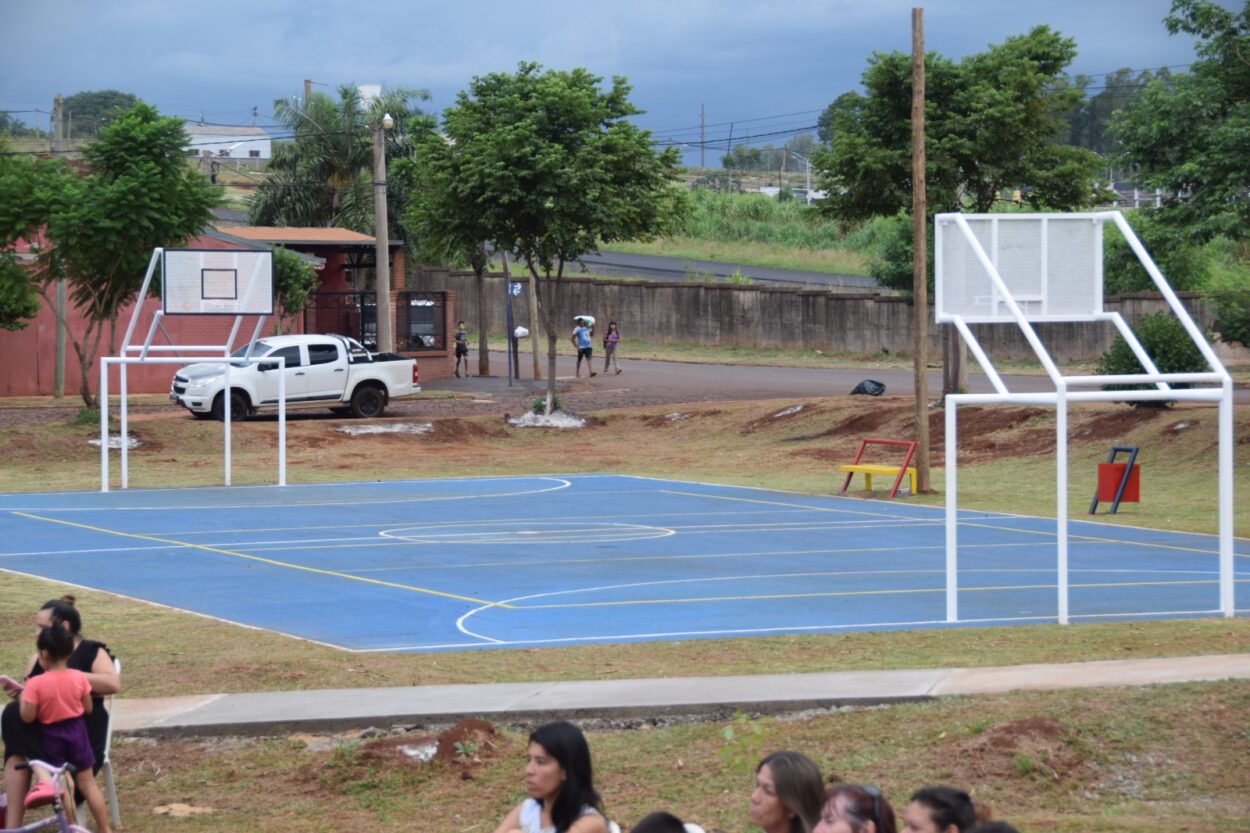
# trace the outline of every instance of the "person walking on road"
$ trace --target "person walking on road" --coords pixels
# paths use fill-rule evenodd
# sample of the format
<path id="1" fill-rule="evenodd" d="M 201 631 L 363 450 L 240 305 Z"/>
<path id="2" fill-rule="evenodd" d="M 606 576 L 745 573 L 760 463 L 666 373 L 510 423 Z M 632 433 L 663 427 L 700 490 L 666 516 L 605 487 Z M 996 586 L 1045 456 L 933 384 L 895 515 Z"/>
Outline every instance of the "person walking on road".
<path id="1" fill-rule="evenodd" d="M 608 330 L 604 337 L 603 344 L 605 353 L 604 360 L 605 363 L 603 373 L 607 374 L 610 366 L 615 368 L 615 373 L 620 375 L 621 371 L 617 359 L 617 348 L 620 337 L 616 321 L 610 321 L 608 325 Z"/>
<path id="2" fill-rule="evenodd" d="M 581 377 L 581 369 L 583 358 L 585 361 L 590 378 L 597 375 L 593 370 L 593 327 L 589 326 L 585 319 L 579 318 L 575 320 L 577 325 L 570 339 L 577 350 L 576 376 Z"/>
<path id="3" fill-rule="evenodd" d="M 467 335 L 464 321 L 459 321 L 457 331 L 455 335 L 455 376 L 460 377 L 461 362 L 463 362 L 464 372 L 466 378 L 469 374 L 469 368 L 468 355 L 469 351 Z"/>

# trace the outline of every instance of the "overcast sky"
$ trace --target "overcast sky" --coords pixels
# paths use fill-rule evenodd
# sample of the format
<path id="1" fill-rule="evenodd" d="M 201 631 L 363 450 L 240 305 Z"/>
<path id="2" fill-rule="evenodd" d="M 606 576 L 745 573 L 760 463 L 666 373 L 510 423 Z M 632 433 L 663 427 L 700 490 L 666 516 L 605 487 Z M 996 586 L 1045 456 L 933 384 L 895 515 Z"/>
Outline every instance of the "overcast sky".
<path id="1" fill-rule="evenodd" d="M 53 95 L 112 88 L 136 94 L 165 113 L 217 123 L 250 124 L 253 105 L 259 109 L 261 125 L 270 124 L 274 98 L 302 95 L 303 78 L 313 79 L 324 93 L 345 82 L 421 87 L 432 92 L 431 108 L 441 112 L 474 75 L 514 69 L 518 61 L 533 60 L 553 69 L 584 66 L 600 76 L 625 75 L 633 86 L 633 102 L 648 112 L 637 120 L 660 136 L 697 141 L 700 104 L 705 105 L 708 138 L 725 138 L 733 121 L 735 138 L 756 134 L 755 142 L 784 143 L 790 132 L 813 125 L 819 112 L 839 94 L 855 88 L 872 51 L 910 51 L 910 10 L 919 0 L 493 0 L 334 2 L 323 0 L 223 0 L 190 3 L 183 0 L 14 0 L 3 4 L 5 34 L 0 52 L 0 111 L 51 110 Z M 1077 40 L 1078 56 L 1070 71 L 1096 75 L 1121 68 L 1183 67 L 1194 58 L 1192 38 L 1168 35 L 1162 24 L 1171 0 L 929 0 L 925 5 L 926 48 L 956 59 L 1044 23 Z M 26 113 L 21 118 L 48 127 L 47 116 Z M 708 151 L 707 164 L 717 162 L 723 149 Z M 1222 6 L 1239 7 L 1241 0 L 1221 0 Z"/>

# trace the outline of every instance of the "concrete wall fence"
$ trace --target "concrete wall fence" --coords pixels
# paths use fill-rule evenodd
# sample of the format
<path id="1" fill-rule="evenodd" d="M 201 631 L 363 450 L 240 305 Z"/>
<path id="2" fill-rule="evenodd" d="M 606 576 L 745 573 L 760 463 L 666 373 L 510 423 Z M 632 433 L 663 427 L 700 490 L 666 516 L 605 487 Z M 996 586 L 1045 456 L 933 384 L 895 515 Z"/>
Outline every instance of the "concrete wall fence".
<path id="1" fill-rule="evenodd" d="M 615 319 L 624 337 L 654 341 L 860 354 L 910 354 L 913 348 L 912 303 L 906 299 L 875 294 L 837 294 L 815 290 L 722 284 L 621 281 L 567 277 L 558 319 L 572 332 L 574 314 L 594 315 L 602 328 Z M 1095 360 L 1110 346 L 1116 334 L 1112 325 L 1063 323 L 1037 326 L 1037 332 L 1053 356 L 1063 361 Z M 414 290 L 454 290 L 457 298 L 457 315 L 475 329 L 478 291 L 472 273 L 424 269 L 416 276 Z M 972 329 L 991 359 L 1033 359 L 1035 354 L 1015 325 L 976 325 Z M 1121 313 L 1130 323 L 1149 313 L 1169 310 L 1166 301 L 1154 292 L 1107 297 L 1104 309 Z M 502 273 L 486 276 L 491 332 L 506 330 L 505 289 Z M 1214 312 L 1194 293 L 1179 294 L 1199 328 L 1210 329 Z M 529 321 L 525 296 L 513 298 L 514 322 L 535 331 Z M 941 334 L 929 314 L 930 357 L 941 357 Z"/>

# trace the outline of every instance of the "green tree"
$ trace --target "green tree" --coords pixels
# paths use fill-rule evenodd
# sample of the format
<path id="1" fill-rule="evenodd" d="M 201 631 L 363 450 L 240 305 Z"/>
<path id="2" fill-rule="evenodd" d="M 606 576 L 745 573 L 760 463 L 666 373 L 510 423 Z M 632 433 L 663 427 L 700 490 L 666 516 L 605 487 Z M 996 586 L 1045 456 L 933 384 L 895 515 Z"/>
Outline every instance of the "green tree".
<path id="1" fill-rule="evenodd" d="M 11 152 L 4 138 L 0 135 L 0 328 L 10 330 L 23 329 L 38 312 L 39 300 L 30 269 L 20 266 L 13 246 L 20 239 L 33 240 L 48 218 L 48 184 L 53 171 L 64 172 L 60 163 L 49 163 Z"/>
<path id="2" fill-rule="evenodd" d="M 1250 202 L 1245 195 L 1250 178 L 1250 29 L 1250 1 L 1236 12 L 1208 0 L 1175 0 L 1164 23 L 1170 33 L 1186 33 L 1199 38 L 1198 57 L 1189 72 L 1156 79 L 1114 120 L 1113 132 L 1122 145 L 1125 159 L 1135 166 L 1138 185 L 1161 188 L 1166 196 L 1159 217 L 1200 243 L 1222 234 L 1241 240 L 1250 239 Z"/>
<path id="3" fill-rule="evenodd" d="M 111 90 L 86 91 L 73 94 L 62 101 L 62 110 L 64 122 L 64 135 L 69 138 L 95 137 L 103 126 L 117 114 L 135 105 L 139 100 L 134 94 Z"/>
<path id="4" fill-rule="evenodd" d="M 178 246 L 210 221 L 210 209 L 219 202 L 222 194 L 186 165 L 187 138 L 180 118 L 160 117 L 155 109 L 144 103 L 116 115 L 84 151 L 82 172 L 76 176 L 56 176 L 48 200 L 46 234 L 51 246 L 40 256 L 40 291 L 46 301 L 50 282 L 62 276 L 67 280 L 71 300 L 88 322 L 81 333 L 69 330 L 82 373 L 80 393 L 88 408 L 95 404 L 91 391 L 91 369 L 98 354 L 106 324 L 110 326 L 110 344 L 119 310 L 137 297 L 153 248 Z"/>
<path id="5" fill-rule="evenodd" d="M 444 131 L 463 153 L 457 187 L 466 209 L 483 213 L 492 238 L 501 249 L 515 252 L 544 290 L 539 293 L 540 318 L 548 338 L 547 410 L 554 400 L 557 341 L 566 330 L 561 294 L 566 264 L 596 249 L 601 242 L 651 238 L 665 230 L 684 202 L 673 184 L 679 155 L 675 149 L 655 151 L 650 134 L 626 119 L 641 112 L 628 101 L 630 88 L 623 77 L 614 77 L 608 89 L 601 89 L 602 79 L 583 69 L 542 71 L 537 63 L 522 63 L 514 74 L 494 73 L 474 78 L 444 115 Z"/>
<path id="6" fill-rule="evenodd" d="M 346 83 L 338 88 L 338 100 L 317 92 L 301 103 L 279 98 L 274 104 L 274 118 L 293 139 L 274 143 L 268 178 L 254 191 L 249 201 L 249 221 L 257 225 L 319 227 L 338 226 L 366 233 L 374 232 L 373 195 L 373 130 L 387 112 L 395 119 L 396 128 L 386 132 L 386 152 L 388 164 L 408 153 L 407 133 L 411 120 L 422 117 L 414 102 L 429 99 L 427 91 L 402 88 L 393 90 L 366 103 L 356 86 Z M 398 238 L 407 195 L 400 182 L 387 178 L 390 231 Z"/>
<path id="7" fill-rule="evenodd" d="M 28 127 L 19 119 L 8 113 L 0 112 L 0 136 L 8 135 L 15 137 L 39 137 L 47 135 L 36 127 Z"/>
<path id="8" fill-rule="evenodd" d="M 477 316 L 479 375 L 489 375 L 488 331 L 489 323 L 485 277 L 494 230 L 490 225 L 495 218 L 480 209 L 476 201 L 481 196 L 483 184 L 473 167 L 482 161 L 473 136 L 438 132 L 433 123 L 427 123 L 413 138 L 413 157 L 396 162 L 395 174 L 412 196 L 401 220 L 411 245 L 423 260 L 469 266 L 474 271 L 478 300 Z M 459 126 L 464 122 L 453 120 Z"/>
<path id="9" fill-rule="evenodd" d="M 273 251 L 273 284 L 275 304 L 280 313 L 274 325 L 280 326 L 281 318 L 298 315 L 305 309 L 309 297 L 317 288 L 319 281 L 315 270 L 312 265 L 304 261 L 295 253 L 283 247 L 275 247 Z"/>
<path id="10" fill-rule="evenodd" d="M 965 209 L 986 213 L 1018 188 L 1023 202 L 1038 209 L 1073 209 L 1091 204 L 1097 195 L 1094 183 L 1100 166 L 1098 157 L 1087 149 L 1060 144 L 1066 125 L 1063 116 L 1081 103 L 1083 91 L 1057 82 L 1075 54 L 1075 42 L 1046 27 L 1040 26 L 956 63 L 931 52 L 926 57 L 926 187 L 929 215 Z M 842 95 L 830 106 L 831 144 L 813 159 L 821 187 L 830 193 L 820 208 L 841 221 L 860 221 L 911 209 L 911 60 L 909 54 L 875 52 L 863 77 L 864 94 L 853 92 Z M 910 279 L 897 289 L 910 290 Z"/>

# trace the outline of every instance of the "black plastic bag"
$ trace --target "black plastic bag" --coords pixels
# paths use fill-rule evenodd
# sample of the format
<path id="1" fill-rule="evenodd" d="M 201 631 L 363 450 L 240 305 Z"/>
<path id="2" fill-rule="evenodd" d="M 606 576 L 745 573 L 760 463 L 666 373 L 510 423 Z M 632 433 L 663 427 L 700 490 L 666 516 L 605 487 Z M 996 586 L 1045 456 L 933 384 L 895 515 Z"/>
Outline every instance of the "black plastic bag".
<path id="1" fill-rule="evenodd" d="M 851 392 L 852 395 L 862 395 L 879 396 L 885 393 L 886 387 L 883 383 L 871 379 L 867 379 L 860 382 Z"/>

